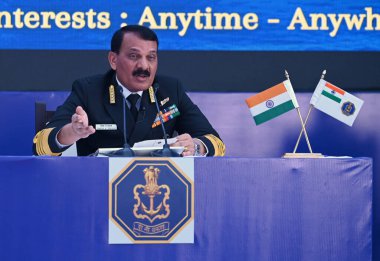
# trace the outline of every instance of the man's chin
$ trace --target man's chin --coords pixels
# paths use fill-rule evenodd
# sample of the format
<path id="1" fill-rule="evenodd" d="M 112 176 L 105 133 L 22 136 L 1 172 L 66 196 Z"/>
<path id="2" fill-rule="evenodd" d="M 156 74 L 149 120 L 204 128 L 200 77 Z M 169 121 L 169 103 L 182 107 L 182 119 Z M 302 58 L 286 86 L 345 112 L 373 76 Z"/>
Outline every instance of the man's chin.
<path id="1" fill-rule="evenodd" d="M 140 84 L 135 84 L 129 87 L 133 90 L 132 91 L 136 92 L 139 91 L 144 91 L 148 89 L 151 85 L 152 84 L 146 83 L 138 83 Z"/>

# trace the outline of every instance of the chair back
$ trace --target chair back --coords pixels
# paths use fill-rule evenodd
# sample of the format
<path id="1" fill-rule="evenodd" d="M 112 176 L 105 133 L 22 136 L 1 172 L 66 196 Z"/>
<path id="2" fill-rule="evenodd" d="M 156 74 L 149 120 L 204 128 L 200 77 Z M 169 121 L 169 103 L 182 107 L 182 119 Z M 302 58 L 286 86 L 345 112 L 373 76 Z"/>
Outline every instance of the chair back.
<path id="1" fill-rule="evenodd" d="M 53 116 L 55 112 L 55 111 L 46 110 L 46 103 L 37 101 L 36 103 L 35 101 L 35 133 L 37 133 L 41 130 L 45 128 L 46 124 L 50 121 Z"/>

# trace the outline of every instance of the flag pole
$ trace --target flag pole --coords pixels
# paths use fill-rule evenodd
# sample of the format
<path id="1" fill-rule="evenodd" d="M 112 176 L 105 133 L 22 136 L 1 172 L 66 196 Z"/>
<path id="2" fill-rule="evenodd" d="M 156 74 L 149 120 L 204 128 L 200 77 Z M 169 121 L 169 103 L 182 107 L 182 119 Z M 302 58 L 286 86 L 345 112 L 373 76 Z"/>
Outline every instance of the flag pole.
<path id="1" fill-rule="evenodd" d="M 303 131 L 302 127 L 301 129 L 296 143 L 293 153 L 296 153 L 296 151 L 298 148 L 299 143 L 302 136 Z M 313 107 L 314 106 L 310 104 L 308 112 L 305 120 L 305 126 L 304 124 L 305 128 L 308 121 L 310 113 Z M 324 79 L 326 72 L 326 71 L 325 69 L 322 73 L 321 78 L 322 79 Z"/>
<path id="2" fill-rule="evenodd" d="M 296 108 L 301 122 L 302 127 L 302 131 L 303 131 L 307 142 L 308 148 L 310 153 L 313 153 L 312 150 L 308 137 L 305 127 L 305 125 L 302 118 L 299 108 L 300 107 Z M 288 73 L 285 69 L 285 75 L 288 81 L 289 80 L 290 82 L 290 78 Z"/>
<path id="3" fill-rule="evenodd" d="M 293 153 L 297 153 L 296 152 L 298 148 L 299 143 L 302 136 L 303 130 L 303 129 L 302 127 L 298 137 L 295 147 L 293 151 Z M 306 125 L 308 121 L 310 113 L 313 107 L 314 106 L 310 105 L 309 108 L 305 121 L 304 125 L 306 128 Z"/>

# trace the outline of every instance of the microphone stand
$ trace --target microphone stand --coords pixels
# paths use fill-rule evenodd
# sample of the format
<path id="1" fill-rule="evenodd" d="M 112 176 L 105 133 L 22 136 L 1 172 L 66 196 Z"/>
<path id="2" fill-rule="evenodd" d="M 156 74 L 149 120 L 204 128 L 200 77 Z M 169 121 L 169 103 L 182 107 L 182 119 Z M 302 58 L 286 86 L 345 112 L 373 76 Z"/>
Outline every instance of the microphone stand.
<path id="1" fill-rule="evenodd" d="M 134 157 L 135 155 L 134 151 L 131 148 L 127 141 L 126 126 L 126 112 L 125 114 L 126 108 L 126 102 L 124 98 L 123 93 L 122 87 L 119 86 L 119 90 L 123 98 L 123 115 L 124 139 L 124 145 L 122 149 L 105 154 L 109 157 Z"/>
<path id="2" fill-rule="evenodd" d="M 151 155 L 155 157 L 180 157 L 180 155 L 170 148 L 170 147 L 167 142 L 167 136 L 166 131 L 164 126 L 164 122 L 162 118 L 157 100 L 156 93 L 159 87 L 158 83 L 154 83 L 153 86 L 154 90 L 153 94 L 154 94 L 155 103 L 158 114 L 159 120 L 160 118 L 161 125 L 163 132 L 164 136 L 164 140 L 165 142 L 162 149 L 152 152 Z"/>

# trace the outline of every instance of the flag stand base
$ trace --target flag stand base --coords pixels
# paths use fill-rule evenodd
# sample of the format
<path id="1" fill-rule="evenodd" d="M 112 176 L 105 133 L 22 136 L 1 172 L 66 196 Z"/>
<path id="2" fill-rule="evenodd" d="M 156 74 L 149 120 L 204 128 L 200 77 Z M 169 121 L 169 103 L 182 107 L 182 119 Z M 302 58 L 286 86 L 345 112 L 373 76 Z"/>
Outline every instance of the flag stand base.
<path id="1" fill-rule="evenodd" d="M 281 157 L 284 158 L 323 158 L 323 155 L 320 153 L 286 153 Z"/>

